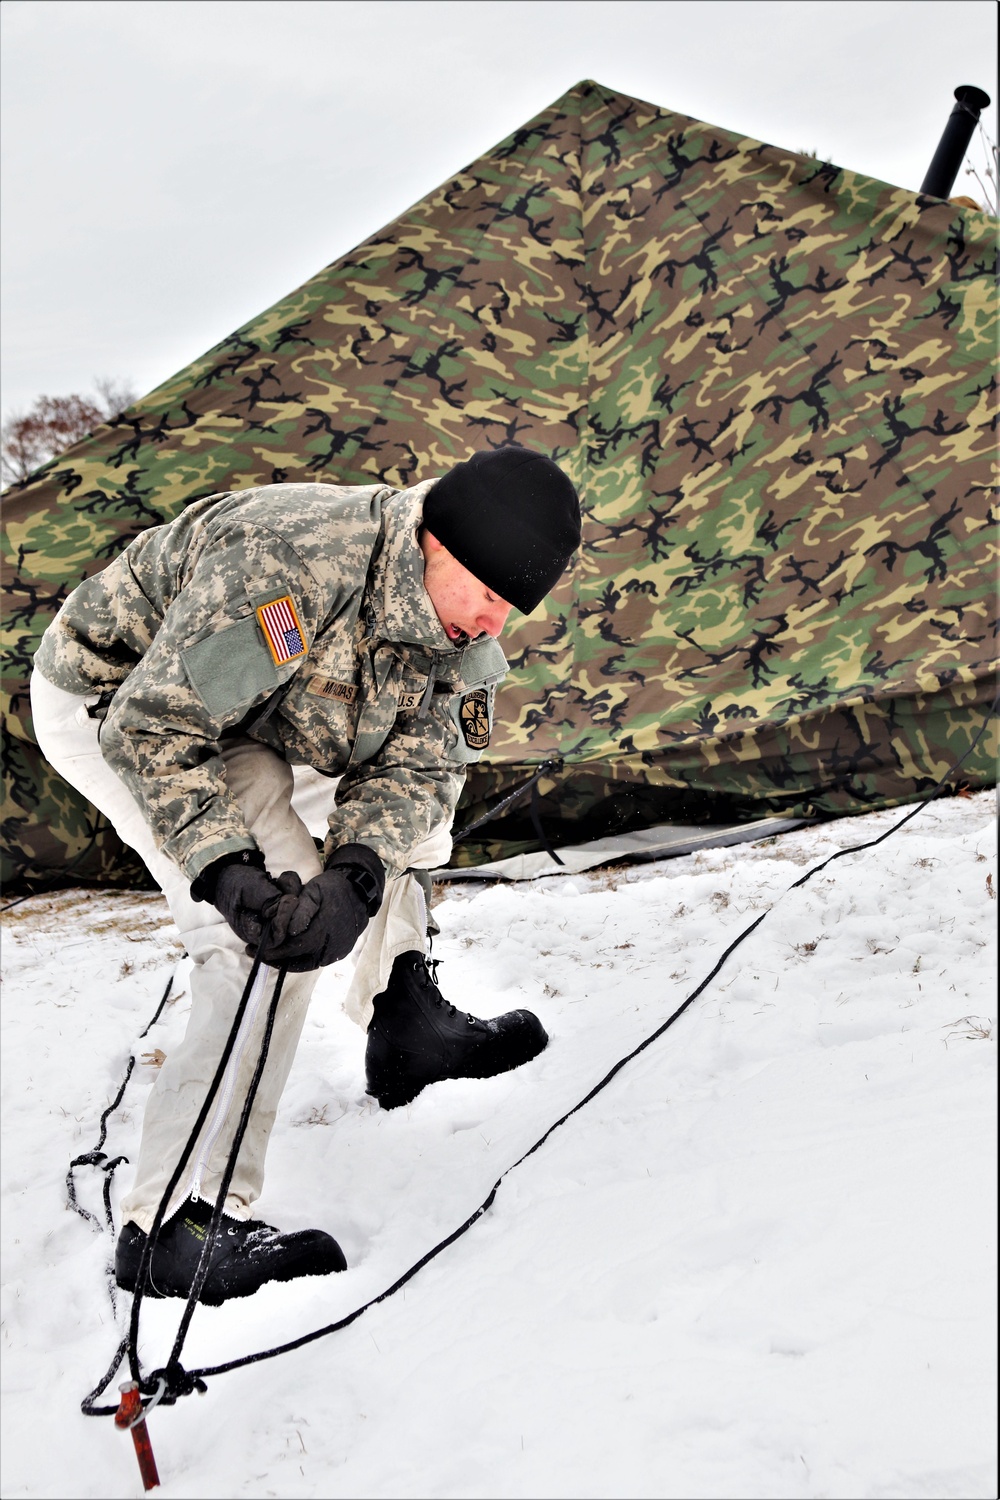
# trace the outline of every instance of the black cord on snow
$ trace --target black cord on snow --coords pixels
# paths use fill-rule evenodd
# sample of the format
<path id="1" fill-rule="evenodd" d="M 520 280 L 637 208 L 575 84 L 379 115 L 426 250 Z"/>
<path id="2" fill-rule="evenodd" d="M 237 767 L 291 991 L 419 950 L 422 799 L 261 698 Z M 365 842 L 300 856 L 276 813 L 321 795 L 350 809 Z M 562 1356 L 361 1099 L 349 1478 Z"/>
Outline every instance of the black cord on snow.
<path id="1" fill-rule="evenodd" d="M 164 1191 L 142 1251 L 131 1313 L 128 1343 L 131 1377 L 143 1388 L 137 1349 L 140 1311 L 153 1252 L 171 1199 L 221 1085 L 252 990 L 262 964 L 259 950 L 252 965 L 225 1045 L 207 1094 L 176 1165 Z M 173 1374 L 179 1374 L 178 1359 L 196 1302 L 207 1275 L 210 1254 L 219 1230 L 223 1207 L 266 1058 L 285 973 L 281 969 L 268 1013 L 263 1042 L 229 1157 L 220 1193 L 215 1205 L 188 1300 L 168 1366 L 167 1376 L 168 1390 L 163 1399 L 169 1404 L 172 1399 Z"/>
<path id="2" fill-rule="evenodd" d="M 103 1150 L 107 1135 L 109 1117 L 120 1105 L 135 1066 L 136 1056 L 132 1051 L 117 1093 L 100 1117 L 98 1142 L 91 1150 L 75 1158 L 70 1162 L 66 1180 L 68 1206 L 99 1230 L 101 1226 L 97 1218 L 80 1204 L 77 1198 L 74 1172 L 77 1167 L 87 1165 L 99 1166 L 105 1175 L 103 1193 L 107 1228 L 113 1231 L 114 1226 L 110 1198 L 113 1174 L 118 1165 L 128 1162 L 128 1158 L 122 1155 L 111 1160 L 107 1158 Z M 175 975 L 172 971 L 156 1010 L 136 1041 L 141 1041 L 158 1021 L 171 994 Z"/>
<path id="3" fill-rule="evenodd" d="M 173 1390 L 175 1372 L 181 1375 L 180 1357 L 194 1311 L 208 1272 L 210 1253 L 219 1232 L 224 1207 L 242 1143 L 249 1123 L 252 1107 L 263 1073 L 271 1041 L 278 1006 L 287 970 L 280 969 L 267 1013 L 259 1056 L 241 1113 L 195 1275 L 166 1369 L 155 1372 L 148 1379 L 156 1382 L 161 1374 L 166 1377 L 168 1393 Z M 132 1378 L 139 1379 L 137 1355 Z M 138 1319 L 134 1304 L 135 1334 L 137 1339 Z M 197 1131 L 192 1131 L 192 1144 Z M 260 946 L 264 944 L 265 930 Z"/>
<path id="4" fill-rule="evenodd" d="M 166 1383 L 163 1404 L 173 1404 L 180 1396 L 196 1390 L 205 1392 L 207 1379 L 288 1353 L 350 1326 L 368 1310 L 387 1300 L 465 1233 L 490 1209 L 505 1178 L 538 1151 L 552 1134 L 603 1091 L 620 1071 L 662 1036 L 675 1023 L 712 982 L 734 951 L 753 933 L 791 891 L 801 887 L 837 859 L 882 844 L 938 797 L 978 744 L 1000 705 L 998 696 L 979 731 L 963 754 L 916 805 L 888 829 L 872 839 L 835 851 L 797 879 L 728 945 L 707 975 L 665 1021 L 619 1061 L 582 1098 L 547 1128 L 541 1137 L 501 1173 L 480 1205 L 452 1232 L 430 1249 L 391 1285 L 341 1319 L 282 1344 L 218 1364 L 187 1371 L 178 1362 L 203 1277 L 192 1288 L 167 1366 L 142 1379 L 137 1357 L 138 1312 L 148 1255 L 144 1251 L 128 1338 L 122 1342 L 105 1377 L 80 1405 L 85 1415 L 114 1415 L 119 1408 L 92 1404 L 109 1386 L 127 1351 L 133 1375 L 145 1395 L 152 1396 Z M 270 1008 L 260 1057 L 228 1163 L 222 1190 L 217 1202 L 199 1266 L 200 1274 L 221 1217 L 221 1211 L 269 1044 L 278 995 L 285 973 L 281 970 L 276 993 Z M 259 954 L 255 961 L 207 1101 L 159 1207 L 147 1247 L 148 1252 L 170 1196 L 207 1113 L 207 1105 L 218 1087 L 260 962 Z"/>
<path id="5" fill-rule="evenodd" d="M 98 1141 L 93 1149 L 76 1157 L 70 1162 L 66 1178 L 67 1205 L 98 1232 L 104 1227 L 96 1216 L 80 1204 L 77 1196 L 75 1172 L 78 1167 L 88 1165 L 99 1169 L 103 1174 L 102 1197 L 107 1231 L 114 1234 L 114 1222 L 111 1198 L 114 1174 L 118 1166 L 129 1161 L 123 1154 L 110 1159 L 103 1150 L 107 1135 L 109 1117 L 121 1103 L 135 1066 L 136 1056 L 133 1050 L 130 1054 L 118 1091 L 100 1117 Z M 117 1319 L 118 1305 L 118 1294 L 112 1253 L 105 1267 L 106 1282 L 113 1316 Z M 145 1037 L 158 1020 L 171 994 L 175 975 L 172 971 L 155 1012 L 137 1039 Z M 116 1362 L 121 1363 L 127 1344 L 127 1338 L 120 1347 Z"/>
<path id="6" fill-rule="evenodd" d="M 29 891 L 24 895 L 13 900 L 0 907 L 0 915 L 6 912 L 20 904 L 24 901 L 31 899 L 38 893 Z"/>
<path id="7" fill-rule="evenodd" d="M 123 1340 L 105 1377 L 85 1399 L 81 1407 L 85 1415 L 115 1415 L 117 1406 L 94 1406 L 95 1399 L 104 1392 L 127 1353 L 131 1375 L 145 1395 L 158 1394 L 158 1400 L 168 1405 L 195 1389 L 204 1390 L 204 1383 L 184 1371 L 179 1359 L 193 1313 L 208 1273 L 210 1255 L 219 1232 L 225 1201 L 264 1069 L 286 971 L 280 969 L 267 1014 L 261 1048 L 236 1131 L 195 1274 L 168 1363 L 147 1377 L 142 1377 L 138 1354 L 139 1320 L 151 1259 L 171 1199 L 216 1097 L 235 1044 L 236 1038 L 262 963 L 259 952 L 253 962 L 223 1051 L 204 1101 L 161 1198 L 140 1259 L 127 1336 Z M 266 928 L 259 947 L 265 943 Z"/>

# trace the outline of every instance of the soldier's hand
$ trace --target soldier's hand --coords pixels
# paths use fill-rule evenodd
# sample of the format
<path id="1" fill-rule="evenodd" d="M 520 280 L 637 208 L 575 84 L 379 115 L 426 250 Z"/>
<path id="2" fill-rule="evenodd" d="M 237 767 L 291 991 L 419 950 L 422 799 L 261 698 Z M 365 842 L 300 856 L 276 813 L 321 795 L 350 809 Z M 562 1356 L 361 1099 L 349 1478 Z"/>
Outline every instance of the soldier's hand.
<path id="1" fill-rule="evenodd" d="M 347 956 L 381 904 L 385 875 L 381 860 L 366 846 L 346 845 L 334 852 L 328 861 L 326 869 L 303 885 L 293 910 L 286 917 L 283 937 L 279 940 L 273 927 L 261 952 L 265 962 L 295 972 L 304 972 L 328 965 Z"/>
<path id="2" fill-rule="evenodd" d="M 254 865 L 230 864 L 222 868 L 215 877 L 212 901 L 234 932 L 248 944 L 248 952 L 255 953 L 264 931 L 268 927 L 268 944 L 283 943 L 302 888 L 302 881 L 295 872 L 285 872 L 275 879 Z"/>

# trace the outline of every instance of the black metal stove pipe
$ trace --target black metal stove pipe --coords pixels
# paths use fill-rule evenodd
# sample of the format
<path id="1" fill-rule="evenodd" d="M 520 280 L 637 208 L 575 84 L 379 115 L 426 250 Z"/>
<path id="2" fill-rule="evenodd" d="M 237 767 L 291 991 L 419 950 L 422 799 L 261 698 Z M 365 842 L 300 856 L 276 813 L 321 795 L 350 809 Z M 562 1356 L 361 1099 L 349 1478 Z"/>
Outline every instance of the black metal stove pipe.
<path id="1" fill-rule="evenodd" d="M 950 194 L 981 113 L 991 102 L 990 96 L 976 86 L 963 84 L 954 90 L 956 102 L 950 115 L 931 163 L 921 185 L 920 192 L 946 199 Z"/>

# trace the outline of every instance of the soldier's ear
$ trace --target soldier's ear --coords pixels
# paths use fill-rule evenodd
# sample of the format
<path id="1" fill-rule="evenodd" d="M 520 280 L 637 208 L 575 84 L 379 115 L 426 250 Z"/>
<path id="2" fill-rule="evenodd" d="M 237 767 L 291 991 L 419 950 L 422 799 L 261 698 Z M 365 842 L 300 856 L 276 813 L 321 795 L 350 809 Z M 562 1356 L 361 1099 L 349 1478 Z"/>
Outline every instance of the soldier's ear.
<path id="1" fill-rule="evenodd" d="M 435 552 L 447 550 L 430 529 L 426 526 L 422 526 L 417 532 L 417 541 L 424 553 L 425 557 Z"/>

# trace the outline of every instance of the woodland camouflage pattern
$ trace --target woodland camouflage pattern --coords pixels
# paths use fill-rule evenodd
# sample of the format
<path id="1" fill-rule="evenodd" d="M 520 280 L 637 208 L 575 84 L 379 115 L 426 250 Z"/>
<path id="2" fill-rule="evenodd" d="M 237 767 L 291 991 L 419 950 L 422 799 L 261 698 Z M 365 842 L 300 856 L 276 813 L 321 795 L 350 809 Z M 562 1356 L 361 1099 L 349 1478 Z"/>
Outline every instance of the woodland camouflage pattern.
<path id="1" fill-rule="evenodd" d="M 583 83 L 396 221 L 26 482 L 8 503 L 12 790 L 3 824 L 14 875 L 128 881 L 136 874 L 90 811 L 48 771 L 32 746 L 26 685 L 32 652 L 52 612 L 81 578 L 104 566 L 141 530 L 218 491 L 303 480 L 406 486 L 439 475 L 476 449 L 515 440 L 551 454 L 575 480 L 584 501 L 584 546 L 554 594 L 503 638 L 513 671 L 498 696 L 494 739 L 465 790 L 468 815 L 551 759 L 563 763 L 540 787 L 545 829 L 647 821 L 677 808 L 690 817 L 860 811 L 919 796 L 965 751 L 988 717 L 994 667 L 995 224 L 985 215 L 913 193 Z M 961 768 L 972 787 L 994 779 L 995 725 Z"/>
<path id="2" fill-rule="evenodd" d="M 487 743 L 493 688 L 507 670 L 501 647 L 489 638 L 457 650 L 444 632 L 423 585 L 424 560 L 416 538 L 428 483 L 399 493 L 380 485 L 353 487 L 286 484 L 195 502 L 172 523 L 144 532 L 105 569 L 78 586 L 46 632 L 35 658 L 37 668 L 54 685 L 81 695 L 115 693 L 100 732 L 103 755 L 143 809 L 159 847 L 193 879 L 223 854 L 257 846 L 226 783 L 218 745 L 226 733 L 247 733 L 298 763 L 339 778 L 327 853 L 345 843 L 364 842 L 398 875 L 408 866 L 411 850 L 454 814 L 467 765 L 480 757 L 461 728 L 462 706 L 482 698 Z M 288 658 L 268 648 L 257 610 L 289 598 L 298 631 Z"/>

